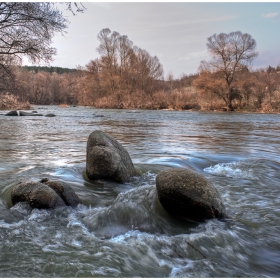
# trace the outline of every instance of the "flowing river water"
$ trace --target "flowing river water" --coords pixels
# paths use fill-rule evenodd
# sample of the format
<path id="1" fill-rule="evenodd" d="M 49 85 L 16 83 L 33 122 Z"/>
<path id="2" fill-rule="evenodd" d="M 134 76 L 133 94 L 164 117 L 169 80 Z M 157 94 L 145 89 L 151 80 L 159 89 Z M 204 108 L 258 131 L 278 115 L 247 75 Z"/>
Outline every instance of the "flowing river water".
<path id="1" fill-rule="evenodd" d="M 34 109 L 43 114 L 54 113 L 56 117 L 34 116 L 17 117 L 0 115 L 0 277 L 280 277 L 280 115 L 249 114 L 130 110 L 105 110 L 82 107 L 60 108 L 56 106 L 35 106 Z M 155 179 L 159 172 L 169 168 L 185 168 L 196 171 L 209 179 L 220 193 L 230 218 L 224 221 L 215 219 L 200 223 L 190 223 L 171 216 L 161 207 L 157 197 Z M 141 177 L 133 178 L 129 183 L 120 184 L 103 180 L 88 182 L 83 179 L 86 157 L 86 144 L 89 134 L 95 130 L 101 130 L 111 135 L 127 149 L 136 168 L 142 173 Z M 62 180 L 70 185 L 83 202 L 75 208 L 63 207 L 52 210 L 32 210 L 21 204 L 11 207 L 10 196 L 11 188 L 20 181 L 37 181 L 46 177 L 52 180 Z"/>

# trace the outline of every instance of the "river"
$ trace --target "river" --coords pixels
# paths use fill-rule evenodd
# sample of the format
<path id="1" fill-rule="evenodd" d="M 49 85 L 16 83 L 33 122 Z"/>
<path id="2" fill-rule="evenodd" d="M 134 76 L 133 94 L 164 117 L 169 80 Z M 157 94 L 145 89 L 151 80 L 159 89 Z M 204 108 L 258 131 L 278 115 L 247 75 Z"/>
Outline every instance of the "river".
<path id="1" fill-rule="evenodd" d="M 165 111 L 96 109 L 88 107 L 59 108 L 55 106 L 33 106 L 41 114 L 54 113 L 55 117 L 17 117 L 0 115 L 0 277 L 280 277 L 280 114 L 217 113 Z M 200 223 L 190 223 L 171 216 L 161 207 L 156 195 L 155 178 L 159 172 L 169 168 L 186 168 L 197 172 L 208 178 L 220 193 L 230 218 L 224 221 L 215 219 Z M 117 139 L 128 151 L 136 168 L 142 173 L 141 177 L 133 178 L 129 183 L 121 184 L 99 180 L 90 183 L 83 179 L 86 157 L 86 144 L 89 134 L 95 130 L 102 130 Z M 21 204 L 11 207 L 10 196 L 11 189 L 17 182 L 29 180 L 37 181 L 46 177 L 52 180 L 62 180 L 70 185 L 83 202 L 75 208 L 63 207 L 52 210 L 32 210 Z"/>

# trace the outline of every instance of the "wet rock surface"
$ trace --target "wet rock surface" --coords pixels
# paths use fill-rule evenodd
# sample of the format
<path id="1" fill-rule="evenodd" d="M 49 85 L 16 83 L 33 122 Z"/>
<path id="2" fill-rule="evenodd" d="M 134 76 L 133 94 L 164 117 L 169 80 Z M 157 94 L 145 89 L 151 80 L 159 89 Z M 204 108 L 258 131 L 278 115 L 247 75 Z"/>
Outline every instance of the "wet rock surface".
<path id="1" fill-rule="evenodd" d="M 44 116 L 44 115 L 35 111 L 30 112 L 22 111 L 12 110 L 14 111 L 11 111 L 5 114 L 7 116 Z M 45 115 L 45 117 L 55 117 L 56 115 L 52 113 L 49 113 Z"/>
<path id="2" fill-rule="evenodd" d="M 19 111 L 19 115 L 22 116 L 43 116 L 43 114 L 35 113 L 31 112 Z"/>
<path id="3" fill-rule="evenodd" d="M 42 183 L 43 183 L 53 189 L 63 200 L 66 205 L 71 206 L 76 206 L 80 203 L 80 199 L 79 198 L 71 187 L 66 184 L 66 183 L 58 181 L 50 181 L 49 179 L 45 178 L 40 181 Z"/>
<path id="4" fill-rule="evenodd" d="M 156 176 L 156 185 L 158 196 L 160 202 L 167 212 L 185 219 L 200 221 L 213 218 L 224 218 L 227 216 L 220 194 L 212 184 L 203 176 L 187 169 L 172 169 L 163 171 Z"/>
<path id="5" fill-rule="evenodd" d="M 5 115 L 8 116 L 18 116 L 18 112 L 15 110 L 9 112 Z"/>
<path id="6" fill-rule="evenodd" d="M 127 182 L 132 176 L 139 175 L 135 169 L 131 159 L 128 153 L 124 147 L 117 141 L 112 137 L 101 131 L 96 131 L 92 132 L 89 136 L 87 144 L 86 174 L 90 180 L 99 179 L 109 179 L 114 180 L 121 183 Z"/>
<path id="7" fill-rule="evenodd" d="M 62 182 L 52 181 L 47 180 L 49 179 L 43 179 L 39 182 L 26 182 L 20 183 L 13 187 L 11 194 L 12 205 L 14 205 L 20 202 L 27 202 L 32 208 L 45 209 L 52 209 L 61 206 L 76 206 L 80 201 L 78 197 L 72 189 L 71 187 Z"/>

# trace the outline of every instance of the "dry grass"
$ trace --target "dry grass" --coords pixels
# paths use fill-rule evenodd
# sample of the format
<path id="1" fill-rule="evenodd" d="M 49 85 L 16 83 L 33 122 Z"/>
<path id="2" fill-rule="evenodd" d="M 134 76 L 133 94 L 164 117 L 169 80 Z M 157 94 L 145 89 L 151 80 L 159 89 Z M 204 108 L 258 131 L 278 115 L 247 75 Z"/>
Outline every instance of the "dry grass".
<path id="1" fill-rule="evenodd" d="M 31 109 L 31 106 L 29 102 L 22 102 L 18 100 L 18 97 L 11 94 L 3 94 L 1 95 L 0 96 L 0 110 L 26 110 Z"/>
<path id="2" fill-rule="evenodd" d="M 66 104 L 61 104 L 60 103 L 59 108 L 68 108 L 70 106 Z"/>
<path id="3" fill-rule="evenodd" d="M 133 93 L 116 93 L 112 95 L 96 99 L 93 105 L 98 108 L 109 108 L 132 109 L 149 109 L 156 110 L 161 109 L 178 110 L 191 109 L 193 108 L 198 109 L 199 107 L 196 100 L 196 96 L 194 92 L 190 90 L 185 90 L 183 91 L 175 91 L 171 93 L 163 91 L 158 91 L 151 94 L 148 94 L 141 91 L 137 91 Z"/>

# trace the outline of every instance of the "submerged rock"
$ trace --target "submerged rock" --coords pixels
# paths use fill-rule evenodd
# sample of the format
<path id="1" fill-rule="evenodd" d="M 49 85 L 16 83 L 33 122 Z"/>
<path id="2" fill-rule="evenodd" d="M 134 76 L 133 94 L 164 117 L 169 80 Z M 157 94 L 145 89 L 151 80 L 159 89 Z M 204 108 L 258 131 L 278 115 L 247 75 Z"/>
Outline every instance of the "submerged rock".
<path id="1" fill-rule="evenodd" d="M 37 113 L 37 111 L 28 112 L 24 111 L 19 111 L 19 112 L 15 110 L 9 112 L 5 115 L 10 116 L 44 116 L 41 114 Z"/>
<path id="2" fill-rule="evenodd" d="M 12 205 L 14 205 L 20 202 L 27 202 L 32 208 L 45 209 L 52 209 L 60 206 L 64 206 L 68 205 L 74 207 L 80 202 L 79 199 L 73 190 L 68 186 L 65 183 L 53 181 L 49 181 L 48 179 L 44 179 L 39 182 L 28 182 L 20 183 L 13 187 L 11 194 Z"/>
<path id="3" fill-rule="evenodd" d="M 19 111 L 19 115 L 22 116 L 44 116 L 41 114 L 31 112 Z"/>
<path id="4" fill-rule="evenodd" d="M 48 114 L 46 114 L 45 117 L 55 117 L 57 115 L 50 113 Z"/>
<path id="5" fill-rule="evenodd" d="M 222 218 L 226 217 L 226 212 L 219 193 L 213 185 L 203 176 L 194 172 L 184 169 L 172 169 L 163 171 L 156 176 L 156 185 L 158 196 L 160 202 L 167 212 L 182 218 L 200 221 L 213 218 Z"/>
<path id="6" fill-rule="evenodd" d="M 93 131 L 89 136 L 87 144 L 86 172 L 86 174 L 90 180 L 99 179 L 111 179 L 123 183 L 129 180 L 131 176 L 139 175 L 135 169 L 131 159 L 128 153 L 124 147 L 117 141 L 112 137 L 101 131 Z"/>

